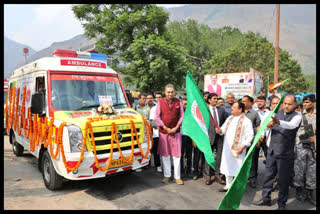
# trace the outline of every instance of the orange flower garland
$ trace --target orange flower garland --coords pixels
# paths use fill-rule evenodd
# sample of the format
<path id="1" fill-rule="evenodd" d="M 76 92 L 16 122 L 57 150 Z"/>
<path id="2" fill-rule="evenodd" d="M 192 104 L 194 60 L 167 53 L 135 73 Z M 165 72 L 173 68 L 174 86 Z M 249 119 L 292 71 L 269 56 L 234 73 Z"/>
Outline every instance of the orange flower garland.
<path id="1" fill-rule="evenodd" d="M 23 93 L 22 104 L 20 118 L 18 124 L 19 124 L 18 127 L 18 135 L 21 136 L 22 131 L 23 127 L 23 123 L 25 119 L 25 99 L 26 91 L 26 87 L 25 85 Z"/>
<path id="2" fill-rule="evenodd" d="M 10 119 L 11 117 L 10 122 L 9 124 L 10 128 L 13 128 L 13 122 L 15 118 L 14 119 L 14 114 L 15 98 L 15 88 L 16 87 L 12 88 L 12 95 L 10 105 L 10 112 L 11 110 L 10 115 Z"/>
<path id="3" fill-rule="evenodd" d="M 101 167 L 97 158 L 95 142 L 94 138 L 90 138 L 92 139 L 92 143 L 91 141 L 93 147 L 94 155 L 96 166 L 99 170 L 103 171 L 107 171 L 105 170 L 109 169 L 112 159 L 113 155 L 113 146 L 115 130 L 114 131 L 114 126 L 112 126 L 111 131 L 111 145 L 109 158 L 107 162 L 106 167 L 104 168 Z M 89 123 L 90 133 L 92 137 L 93 135 L 93 133 L 91 123 Z"/>
<path id="4" fill-rule="evenodd" d="M 147 140 L 147 150 L 146 154 L 143 154 L 143 151 L 141 146 L 139 140 L 137 133 L 136 127 L 134 125 L 133 127 L 137 140 L 137 142 L 142 158 L 147 158 L 150 152 L 149 136 L 149 132 L 148 134 L 149 131 L 147 127 L 149 126 L 146 126 Z M 141 115 L 144 122 L 145 122 L 145 120 L 143 116 L 144 115 Z"/>
<path id="5" fill-rule="evenodd" d="M 60 144 L 61 148 L 62 159 L 66 169 L 71 170 L 69 171 L 73 171 L 77 169 L 80 165 L 82 163 L 85 149 L 86 139 L 88 130 L 89 122 L 87 122 L 86 125 L 85 130 L 85 134 L 84 138 L 82 142 L 82 147 L 80 156 L 79 160 L 75 166 L 73 167 L 71 167 L 67 164 L 66 159 L 64 152 L 63 146 L 64 145 Z"/>
<path id="6" fill-rule="evenodd" d="M 16 96 L 15 111 L 15 115 L 14 126 L 14 130 L 16 131 L 18 127 L 19 123 L 19 100 L 20 92 L 20 88 L 18 88 L 18 91 Z"/>
<path id="7" fill-rule="evenodd" d="M 8 98 L 10 94 L 10 90 L 7 94 L 6 99 L 6 105 L 4 111 L 6 115 L 6 128 L 8 133 L 8 117 L 9 117 L 8 113 L 7 109 L 8 111 L 8 102 L 9 98 Z"/>
<path id="8" fill-rule="evenodd" d="M 32 117 L 30 109 L 28 109 L 28 119 L 27 121 L 25 120 L 23 124 L 24 134 L 26 139 L 29 139 L 32 126 Z M 28 121 L 28 125 L 26 128 L 26 121 L 27 123 Z M 27 130 L 29 131 L 26 131 Z"/>
<path id="9" fill-rule="evenodd" d="M 48 145 L 52 143 L 52 141 L 53 137 L 52 139 L 53 126 L 54 118 L 52 117 L 49 123 L 48 130 L 48 134 L 45 140 L 44 141 L 44 146 L 46 149 Z"/>
<path id="10" fill-rule="evenodd" d="M 12 119 L 11 116 L 11 109 L 12 95 L 12 91 L 10 87 L 9 94 L 8 93 L 9 97 L 9 104 L 7 104 L 7 114 L 6 112 L 7 116 L 6 125 L 7 132 L 9 135 L 9 131 L 11 127 L 10 126 L 10 120 Z"/>
<path id="11" fill-rule="evenodd" d="M 132 130 L 131 133 L 132 133 L 131 140 L 131 153 L 129 157 L 124 157 L 121 149 L 120 144 L 117 133 L 118 133 L 117 131 L 116 124 L 114 123 L 112 123 L 113 129 L 115 130 L 114 133 L 115 133 L 117 146 L 120 154 L 120 158 L 123 162 L 128 163 L 130 163 L 132 161 L 134 152 L 134 143 Z M 130 122 L 133 122 L 131 119 Z"/>
<path id="12" fill-rule="evenodd" d="M 57 137 L 53 133 L 53 129 L 54 117 L 51 118 L 48 125 L 48 118 L 46 117 L 40 120 L 37 113 L 33 115 L 28 107 L 28 119 L 25 118 L 26 106 L 25 107 L 26 91 L 27 89 L 25 85 L 24 89 L 22 102 L 21 113 L 19 115 L 19 103 L 20 87 L 16 94 L 16 88 L 14 87 L 9 90 L 9 95 L 6 99 L 6 118 L 7 116 L 6 123 L 8 132 L 13 127 L 15 131 L 18 127 L 18 135 L 20 136 L 22 132 L 21 128 L 22 128 L 26 139 L 29 139 L 30 143 L 30 151 L 34 153 L 35 146 L 39 146 L 40 142 L 43 142 L 45 149 L 49 146 L 50 154 L 53 159 L 56 159 L 61 149 L 62 160 L 66 169 L 73 171 L 77 169 L 83 161 L 85 148 L 89 131 L 92 137 L 93 135 L 92 124 L 88 121 L 85 128 L 85 135 L 82 144 L 81 154 L 78 162 L 74 167 L 70 167 L 67 163 L 63 147 L 63 127 L 67 124 L 64 122 L 59 125 Z M 117 133 L 116 125 L 113 121 L 111 129 L 111 143 L 109 159 L 106 163 L 106 165 L 103 169 L 100 165 L 97 157 L 95 141 L 94 138 L 91 138 L 91 144 L 93 149 L 96 167 L 101 171 L 105 171 L 109 169 L 113 155 L 113 149 L 114 141 L 116 141 L 120 155 L 120 159 L 127 163 L 132 162 L 134 155 L 134 133 L 140 150 L 142 158 L 147 158 L 150 152 L 150 138 L 153 146 L 152 132 L 149 124 L 142 116 L 146 129 L 148 145 L 147 152 L 144 156 L 139 140 L 136 128 L 133 121 L 130 119 L 131 129 L 131 153 L 129 157 L 124 157 L 121 148 Z M 56 138 L 56 151 L 53 150 L 53 139 Z"/>

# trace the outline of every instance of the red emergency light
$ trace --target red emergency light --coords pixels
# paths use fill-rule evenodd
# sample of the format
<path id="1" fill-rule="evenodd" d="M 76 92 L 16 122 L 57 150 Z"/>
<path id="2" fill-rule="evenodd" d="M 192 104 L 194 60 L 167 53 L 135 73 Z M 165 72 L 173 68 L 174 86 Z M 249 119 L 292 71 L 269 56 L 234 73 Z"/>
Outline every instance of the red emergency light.
<path id="1" fill-rule="evenodd" d="M 76 51 L 67 50 L 57 49 L 56 49 L 53 54 L 55 56 L 62 57 L 66 57 L 77 58 L 78 55 Z"/>
<path id="2" fill-rule="evenodd" d="M 58 57 L 73 58 L 91 59 L 99 60 L 103 61 L 107 61 L 107 55 L 98 53 L 94 53 L 84 52 L 68 50 L 56 49 L 53 53 L 53 55 Z"/>

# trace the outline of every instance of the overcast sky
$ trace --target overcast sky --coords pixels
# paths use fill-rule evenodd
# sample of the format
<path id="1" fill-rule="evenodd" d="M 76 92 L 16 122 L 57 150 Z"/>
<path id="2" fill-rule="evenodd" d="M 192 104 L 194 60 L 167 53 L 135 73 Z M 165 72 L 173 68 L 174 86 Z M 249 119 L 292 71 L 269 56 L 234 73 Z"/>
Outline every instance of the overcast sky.
<path id="1" fill-rule="evenodd" d="M 10 39 L 23 44 L 28 45 L 37 51 L 41 50 L 50 46 L 54 42 L 58 42 L 67 40 L 84 33 L 84 31 L 79 21 L 75 18 L 71 8 L 71 4 L 4 4 L 4 35 Z M 158 6 L 171 7 L 183 6 L 183 4 L 163 4 Z"/>

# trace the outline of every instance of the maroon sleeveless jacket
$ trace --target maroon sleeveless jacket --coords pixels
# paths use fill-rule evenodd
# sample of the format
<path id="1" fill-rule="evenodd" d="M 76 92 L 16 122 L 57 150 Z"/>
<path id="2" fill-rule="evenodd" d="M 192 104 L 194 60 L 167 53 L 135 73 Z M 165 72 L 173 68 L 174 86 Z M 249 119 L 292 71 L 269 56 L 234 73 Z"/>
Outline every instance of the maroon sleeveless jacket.
<path id="1" fill-rule="evenodd" d="M 180 100 L 176 98 L 173 98 L 173 103 L 170 108 L 167 99 L 168 98 L 161 98 L 159 101 L 160 106 L 160 110 L 161 114 L 160 117 L 161 119 L 164 123 L 166 127 L 170 128 L 174 128 L 177 124 L 180 118 L 180 113 L 181 115 L 180 108 Z M 159 127 L 159 131 L 164 134 L 168 134 L 167 133 L 162 127 Z M 180 129 L 180 126 L 179 129 L 178 128 L 177 133 Z"/>

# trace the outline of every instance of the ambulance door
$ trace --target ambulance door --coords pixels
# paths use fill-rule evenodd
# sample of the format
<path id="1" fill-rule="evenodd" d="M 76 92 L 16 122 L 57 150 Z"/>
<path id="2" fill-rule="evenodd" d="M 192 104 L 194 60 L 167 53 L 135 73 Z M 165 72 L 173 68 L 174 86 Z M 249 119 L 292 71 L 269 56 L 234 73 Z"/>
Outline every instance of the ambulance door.
<path id="1" fill-rule="evenodd" d="M 48 111 L 47 107 L 48 109 L 47 100 L 47 88 L 46 84 L 45 77 L 44 75 L 40 75 L 35 77 L 35 90 L 33 90 L 37 93 L 43 93 L 45 98 L 45 109 L 46 113 L 38 116 L 42 117 L 48 116 Z"/>

